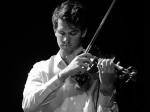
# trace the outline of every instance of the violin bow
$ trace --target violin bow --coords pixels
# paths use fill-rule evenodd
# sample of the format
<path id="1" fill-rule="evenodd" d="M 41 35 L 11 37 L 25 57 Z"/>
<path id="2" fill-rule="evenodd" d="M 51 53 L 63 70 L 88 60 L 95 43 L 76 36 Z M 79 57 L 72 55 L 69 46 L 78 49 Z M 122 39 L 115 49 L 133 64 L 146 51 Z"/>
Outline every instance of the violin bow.
<path id="1" fill-rule="evenodd" d="M 104 17 L 99 25 L 99 26 L 94 35 L 87 48 L 85 51 L 85 53 L 88 53 L 89 52 L 97 37 L 104 23 L 110 12 L 116 1 L 117 0 L 113 0 L 113 2 L 111 4 Z"/>

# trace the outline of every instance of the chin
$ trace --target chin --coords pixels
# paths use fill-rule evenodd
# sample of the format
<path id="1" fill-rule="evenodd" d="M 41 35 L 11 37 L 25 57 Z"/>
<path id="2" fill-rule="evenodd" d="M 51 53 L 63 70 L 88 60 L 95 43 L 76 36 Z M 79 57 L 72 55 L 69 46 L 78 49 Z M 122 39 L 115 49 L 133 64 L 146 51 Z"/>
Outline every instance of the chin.
<path id="1" fill-rule="evenodd" d="M 61 50 L 68 54 L 72 53 L 73 49 L 68 47 L 61 47 Z"/>

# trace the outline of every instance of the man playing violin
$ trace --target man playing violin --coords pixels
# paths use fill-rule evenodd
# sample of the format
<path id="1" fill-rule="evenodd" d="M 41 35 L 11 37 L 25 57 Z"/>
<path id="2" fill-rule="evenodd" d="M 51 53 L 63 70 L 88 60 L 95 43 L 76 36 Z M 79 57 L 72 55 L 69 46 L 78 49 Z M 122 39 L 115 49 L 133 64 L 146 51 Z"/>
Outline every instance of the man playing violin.
<path id="1" fill-rule="evenodd" d="M 60 49 L 56 55 L 51 56 L 49 60 L 37 62 L 33 67 L 29 73 L 25 86 L 23 94 L 22 109 L 23 107 L 24 112 L 118 112 L 118 108 L 114 103 L 113 93 L 114 95 L 114 84 L 116 77 L 115 73 L 115 69 L 113 61 L 115 59 L 99 59 L 97 64 L 98 70 L 98 79 L 94 79 L 90 78 L 83 87 L 83 88 L 79 85 L 77 80 L 73 76 L 79 73 L 83 73 L 89 69 L 92 64 L 92 60 L 96 57 L 89 53 L 84 53 L 84 50 L 82 46 L 82 39 L 85 38 L 87 32 L 85 11 L 84 8 L 80 2 L 68 0 L 64 2 L 54 10 L 52 18 L 54 33 L 56 37 L 58 45 Z"/>

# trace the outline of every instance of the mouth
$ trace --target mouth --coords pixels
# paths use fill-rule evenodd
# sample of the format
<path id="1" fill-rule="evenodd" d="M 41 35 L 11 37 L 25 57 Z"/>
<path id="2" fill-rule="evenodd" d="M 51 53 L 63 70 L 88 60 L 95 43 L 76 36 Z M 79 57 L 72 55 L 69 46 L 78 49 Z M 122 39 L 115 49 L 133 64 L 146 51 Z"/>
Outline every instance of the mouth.
<path id="1" fill-rule="evenodd" d="M 64 44 L 61 46 L 66 47 L 71 47 L 71 44 Z"/>

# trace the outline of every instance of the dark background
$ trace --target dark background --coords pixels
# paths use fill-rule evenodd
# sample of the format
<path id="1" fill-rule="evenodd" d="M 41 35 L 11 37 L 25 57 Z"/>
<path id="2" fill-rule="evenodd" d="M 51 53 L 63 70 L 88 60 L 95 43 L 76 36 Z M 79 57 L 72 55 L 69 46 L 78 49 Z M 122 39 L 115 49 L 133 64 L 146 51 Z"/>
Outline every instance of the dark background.
<path id="1" fill-rule="evenodd" d="M 4 34 L 1 38 L 1 52 L 2 56 L 1 61 L 2 68 L 5 68 L 2 71 L 2 88 L 2 92 L 5 96 L 1 99 L 4 99 L 3 107 L 7 106 L 5 107 L 5 112 L 11 111 L 15 111 L 22 112 L 22 106 L 23 92 L 24 86 L 26 82 L 28 72 L 30 71 L 34 63 L 39 61 L 48 59 L 52 55 L 56 54 L 59 49 L 57 45 L 55 37 L 53 32 L 51 20 L 53 9 L 59 4 L 61 0 L 53 1 L 48 1 L 11 1 L 4 3 L 4 7 L 2 12 L 4 12 L 4 16 L 2 16 L 4 26 L 2 31 Z M 126 68 L 132 65 L 134 69 L 138 70 L 137 78 L 137 82 L 130 82 L 126 84 L 124 80 L 122 81 L 118 80 L 116 83 L 117 93 L 116 100 L 119 106 L 121 112 L 145 111 L 147 106 L 147 96 L 148 96 L 146 84 L 147 80 L 146 75 L 144 64 L 144 37 L 148 37 L 148 28 L 146 23 L 146 19 L 142 20 L 142 3 L 136 1 L 118 0 L 115 4 L 104 24 L 97 39 L 95 44 L 99 47 L 102 53 L 107 54 L 114 54 L 116 58 L 115 61 L 119 61 L 122 63 L 120 65 Z M 93 0 L 91 1 L 81 0 L 87 8 L 88 12 L 88 22 L 89 26 L 87 36 L 83 43 L 84 48 L 86 48 L 91 38 L 94 34 L 98 26 L 112 1 L 110 0 Z M 145 25 L 144 29 L 142 25 Z M 143 30 L 145 33 L 143 36 Z"/>

